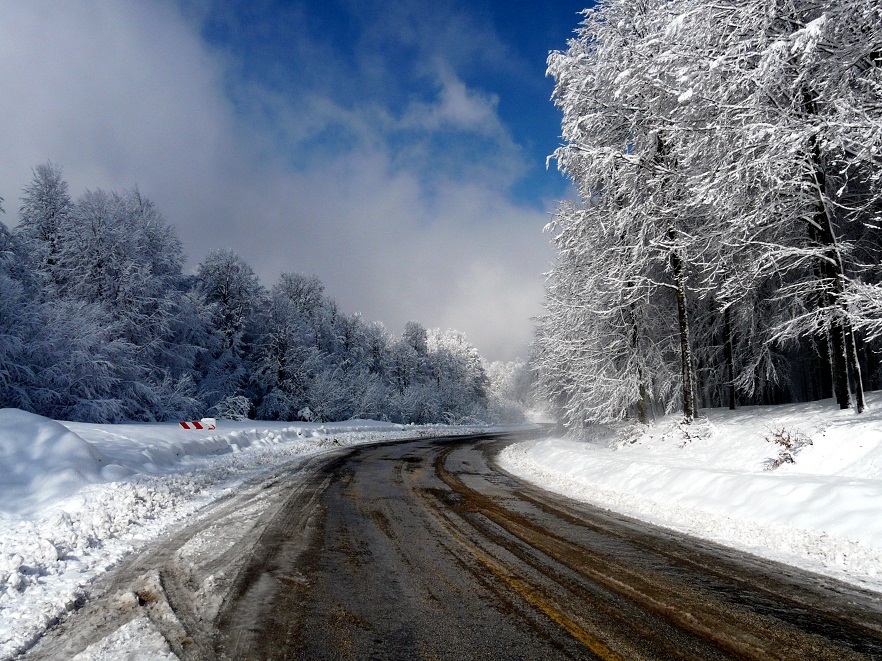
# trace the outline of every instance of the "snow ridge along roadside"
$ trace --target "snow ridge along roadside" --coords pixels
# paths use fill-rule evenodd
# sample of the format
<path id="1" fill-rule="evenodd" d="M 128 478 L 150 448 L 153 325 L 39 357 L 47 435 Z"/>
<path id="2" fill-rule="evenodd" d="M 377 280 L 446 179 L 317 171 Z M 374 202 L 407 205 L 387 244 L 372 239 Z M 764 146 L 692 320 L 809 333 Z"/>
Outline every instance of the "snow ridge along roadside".
<path id="1" fill-rule="evenodd" d="M 499 466 L 546 489 L 634 517 L 882 592 L 882 473 L 882 393 L 870 393 L 868 412 L 839 411 L 832 401 L 780 406 L 744 407 L 734 412 L 720 409 L 701 412 L 707 417 L 686 429 L 671 415 L 651 427 L 624 425 L 596 430 L 594 439 L 551 438 L 508 446 L 499 456 Z M 785 448 L 788 438 L 796 450 Z"/>

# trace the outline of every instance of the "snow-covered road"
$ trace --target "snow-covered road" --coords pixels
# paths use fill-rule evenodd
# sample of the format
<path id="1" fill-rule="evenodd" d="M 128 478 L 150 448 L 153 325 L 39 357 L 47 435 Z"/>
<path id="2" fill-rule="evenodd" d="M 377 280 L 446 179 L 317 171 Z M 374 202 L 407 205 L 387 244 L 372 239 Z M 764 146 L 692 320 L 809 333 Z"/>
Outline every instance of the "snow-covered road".
<path id="1" fill-rule="evenodd" d="M 806 658 L 841 661 L 882 654 L 882 607 L 874 594 L 594 508 L 562 499 L 500 472 L 493 462 L 500 448 L 518 435 L 487 434 L 464 438 L 434 439 L 340 449 L 327 455 L 305 457 L 241 485 L 239 491 L 129 558 L 95 584 L 93 599 L 33 647 L 28 658 L 102 661 L 124 657 L 200 659 L 281 658 L 468 658 L 739 659 Z"/>
<path id="2" fill-rule="evenodd" d="M 477 431 L 459 427 L 433 426 L 416 427 L 361 420 L 329 424 L 236 422 L 220 421 L 218 430 L 185 430 L 177 424 L 102 425 L 79 423 L 60 423 L 12 408 L 0 410 L 0 659 L 9 658 L 31 647 L 51 625 L 85 601 L 95 580 L 126 556 L 175 526 L 189 522 L 203 507 L 238 494 L 245 484 L 273 473 L 286 463 L 358 444 Z"/>

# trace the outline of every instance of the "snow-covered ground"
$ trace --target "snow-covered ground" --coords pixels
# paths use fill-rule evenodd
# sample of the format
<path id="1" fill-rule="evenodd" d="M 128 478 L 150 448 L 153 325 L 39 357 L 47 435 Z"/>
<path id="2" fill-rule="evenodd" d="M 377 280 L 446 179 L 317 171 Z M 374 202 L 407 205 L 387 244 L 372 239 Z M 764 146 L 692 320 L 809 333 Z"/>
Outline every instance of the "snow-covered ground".
<path id="1" fill-rule="evenodd" d="M 713 410 L 689 429 L 679 426 L 675 415 L 648 428 L 623 425 L 597 430 L 591 441 L 553 438 L 510 445 L 499 458 L 503 468 L 556 492 L 882 592 L 882 393 L 869 394 L 869 411 L 861 415 L 837 410 L 833 401 L 774 407 L 743 407 L 736 411 Z M 58 618 L 81 603 L 95 579 L 126 555 L 211 503 L 236 491 L 237 486 L 287 461 L 354 444 L 473 431 L 458 427 L 412 427 L 363 420 L 324 425 L 220 421 L 217 431 L 184 430 L 177 424 L 102 425 L 58 422 L 16 410 L 0 409 L 0 658 L 8 658 L 29 647 Z M 148 621 L 134 620 L 84 658 L 112 658 L 111 648 L 132 650 L 132 640 L 157 658 L 174 658 Z"/>
<path id="2" fill-rule="evenodd" d="M 126 555 L 208 504 L 234 492 L 238 485 L 291 459 L 350 445 L 399 439 L 466 433 L 480 429 L 437 426 L 407 426 L 363 420 L 329 424 L 236 422 L 220 421 L 216 430 L 186 430 L 176 423 L 109 425 L 57 422 L 15 409 L 1 409 L 0 414 L 0 658 L 6 659 L 28 648 L 58 618 L 81 603 L 95 579 Z M 134 622 L 118 635 L 149 642 L 140 632 L 147 624 Z"/>
<path id="3" fill-rule="evenodd" d="M 806 404 L 703 411 L 705 417 L 687 429 L 678 424 L 678 416 L 671 416 L 650 427 L 624 425 L 596 429 L 589 440 L 551 438 L 509 446 L 499 459 L 502 467 L 545 488 L 567 496 L 757 554 L 882 591 L 882 393 L 870 393 L 867 412 L 840 411 L 831 400 Z"/>

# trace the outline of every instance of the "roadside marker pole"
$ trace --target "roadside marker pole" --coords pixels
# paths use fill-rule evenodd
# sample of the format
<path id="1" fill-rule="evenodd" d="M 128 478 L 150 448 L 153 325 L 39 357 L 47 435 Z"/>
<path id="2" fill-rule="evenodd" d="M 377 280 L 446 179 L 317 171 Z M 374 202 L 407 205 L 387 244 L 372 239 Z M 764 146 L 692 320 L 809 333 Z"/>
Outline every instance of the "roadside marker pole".
<path id="1" fill-rule="evenodd" d="M 216 420 L 213 418 L 204 418 L 199 421 L 178 422 L 182 428 L 186 429 L 205 430 L 216 430 Z"/>

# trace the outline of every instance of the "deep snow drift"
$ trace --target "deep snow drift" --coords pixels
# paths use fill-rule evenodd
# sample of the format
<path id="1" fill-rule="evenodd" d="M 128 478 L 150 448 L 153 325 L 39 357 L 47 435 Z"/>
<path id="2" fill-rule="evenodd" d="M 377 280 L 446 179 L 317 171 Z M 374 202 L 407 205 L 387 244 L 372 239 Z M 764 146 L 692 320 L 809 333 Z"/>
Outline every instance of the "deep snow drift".
<path id="1" fill-rule="evenodd" d="M 882 393 L 870 393 L 865 414 L 839 410 L 831 400 L 806 404 L 766 407 L 743 407 L 734 412 L 720 409 L 702 411 L 703 418 L 690 427 L 679 426 L 677 416 L 670 416 L 649 427 L 622 424 L 593 430 L 590 440 L 553 438 L 510 446 L 501 454 L 500 463 L 506 470 L 561 494 L 754 553 L 882 591 L 882 442 Z"/>
<path id="2" fill-rule="evenodd" d="M 439 426 L 408 426 L 360 420 L 328 424 L 239 422 L 219 421 L 217 430 L 186 430 L 176 423 L 108 425 L 57 422 L 15 409 L 1 409 L 0 414 L 0 660 L 28 649 L 61 615 L 80 604 L 93 581 L 127 554 L 209 503 L 232 492 L 240 483 L 295 457 L 327 451 L 342 446 L 398 439 L 465 433 L 479 429 Z M 118 631 L 119 643 L 131 651 L 130 641 L 136 639 L 151 658 L 166 652 L 150 643 L 149 626 L 135 621 L 129 629 Z M 91 650 L 85 658 L 114 658 L 114 653 L 101 649 Z"/>

